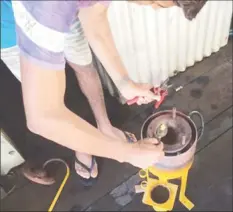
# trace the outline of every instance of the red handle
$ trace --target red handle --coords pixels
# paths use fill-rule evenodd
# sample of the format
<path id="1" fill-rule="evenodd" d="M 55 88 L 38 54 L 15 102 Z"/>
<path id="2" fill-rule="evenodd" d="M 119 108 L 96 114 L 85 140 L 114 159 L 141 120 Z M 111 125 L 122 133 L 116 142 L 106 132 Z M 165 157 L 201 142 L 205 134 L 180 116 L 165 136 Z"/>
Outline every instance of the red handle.
<path id="1" fill-rule="evenodd" d="M 164 100 L 167 95 L 168 94 L 166 90 L 162 90 L 159 86 L 159 88 L 154 88 L 153 90 L 156 95 L 160 95 L 161 97 L 160 101 L 157 101 L 155 105 L 156 110 Z M 136 97 L 132 99 L 127 101 L 127 104 L 130 105 L 135 104 L 138 100 L 139 97 Z"/>
<path id="2" fill-rule="evenodd" d="M 168 94 L 169 93 L 165 90 L 160 90 L 160 98 L 161 96 L 160 101 L 157 101 L 155 105 L 156 110 L 158 107 L 159 109 L 159 107 L 164 100 L 165 98 Z"/>
<path id="3" fill-rule="evenodd" d="M 157 101 L 155 105 L 156 110 L 158 107 L 159 109 L 159 107 L 164 100 L 165 98 L 164 94 L 163 97 L 162 95 L 160 101 Z"/>

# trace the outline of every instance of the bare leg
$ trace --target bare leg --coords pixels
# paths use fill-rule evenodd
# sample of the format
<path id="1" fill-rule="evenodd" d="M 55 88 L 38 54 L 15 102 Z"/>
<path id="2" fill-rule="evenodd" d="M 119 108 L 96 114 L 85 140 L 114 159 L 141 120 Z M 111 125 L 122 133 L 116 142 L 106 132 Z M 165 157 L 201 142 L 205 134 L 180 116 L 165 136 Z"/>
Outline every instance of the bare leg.
<path id="1" fill-rule="evenodd" d="M 112 137 L 126 139 L 125 136 L 122 131 L 118 129 L 113 127 L 111 124 L 107 114 L 106 109 L 102 87 L 99 76 L 95 67 L 91 64 L 87 66 L 80 66 L 73 64 L 70 63 L 71 67 L 74 69 L 80 86 L 82 91 L 87 98 L 94 114 L 97 124 L 98 129 L 99 129 L 104 133 Z"/>
<path id="2" fill-rule="evenodd" d="M 110 137 L 117 138 L 126 139 L 124 133 L 120 130 L 112 126 L 108 118 L 104 101 L 104 97 L 102 88 L 100 80 L 97 71 L 92 64 L 85 66 L 79 66 L 75 64 L 69 63 L 70 65 L 74 70 L 78 80 L 81 89 L 84 94 L 87 98 L 94 114 L 96 121 L 98 129 L 100 130 L 107 135 L 112 136 Z M 91 156 L 84 154 L 76 153 L 77 158 L 89 166 L 91 162 Z M 95 177 L 97 174 L 97 167 L 95 167 L 93 171 L 92 177 Z M 88 178 L 88 177 L 85 173 L 85 177 L 84 175 L 81 176 Z"/>
<path id="3" fill-rule="evenodd" d="M 84 94 L 87 98 L 95 117 L 96 121 L 98 127 L 103 126 L 107 126 L 111 125 L 109 119 L 108 119 L 106 110 L 104 100 L 103 92 L 101 84 L 97 71 L 92 64 L 85 66 L 80 66 L 72 64 L 71 65 L 74 70 L 81 89 Z"/>

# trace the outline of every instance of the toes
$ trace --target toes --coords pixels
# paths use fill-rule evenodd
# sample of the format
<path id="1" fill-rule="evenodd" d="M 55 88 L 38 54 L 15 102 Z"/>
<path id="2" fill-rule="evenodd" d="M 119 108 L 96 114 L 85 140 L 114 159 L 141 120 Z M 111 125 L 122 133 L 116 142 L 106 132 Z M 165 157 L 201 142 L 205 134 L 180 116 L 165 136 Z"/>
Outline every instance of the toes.
<path id="1" fill-rule="evenodd" d="M 82 177 L 83 178 L 88 179 L 91 178 L 89 177 L 96 178 L 98 174 L 98 166 L 96 161 L 94 157 L 93 156 L 89 156 L 89 158 L 91 161 L 91 162 L 87 160 L 86 162 L 85 160 L 85 163 L 77 159 L 76 157 L 75 164 L 76 173 Z"/>
<path id="2" fill-rule="evenodd" d="M 98 175 L 98 167 L 96 161 L 95 164 L 92 170 L 91 175 L 92 178 L 96 178 Z"/>
<path id="3" fill-rule="evenodd" d="M 135 135 L 131 133 L 127 132 L 124 132 L 126 137 L 127 141 L 133 143 L 137 142 L 137 139 Z"/>
<path id="4" fill-rule="evenodd" d="M 79 165 L 76 163 L 75 166 L 76 173 L 82 177 L 86 179 L 89 179 L 90 178 L 90 174 L 87 170 L 83 168 Z"/>

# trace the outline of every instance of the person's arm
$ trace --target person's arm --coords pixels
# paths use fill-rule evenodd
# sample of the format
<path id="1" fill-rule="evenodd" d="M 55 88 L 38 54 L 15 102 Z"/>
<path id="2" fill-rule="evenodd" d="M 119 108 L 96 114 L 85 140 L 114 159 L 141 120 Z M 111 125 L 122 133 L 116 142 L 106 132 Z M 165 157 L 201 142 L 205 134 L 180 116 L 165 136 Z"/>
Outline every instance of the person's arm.
<path id="1" fill-rule="evenodd" d="M 18 45 L 20 50 L 20 58 L 22 86 L 24 104 L 28 128 L 33 132 L 73 150 L 95 155 L 114 159 L 122 162 L 126 161 L 124 152 L 128 150 L 129 144 L 121 142 L 115 142 L 111 139 L 107 137 L 88 123 L 66 108 L 64 103 L 65 83 L 65 68 L 64 45 L 65 33 L 68 32 L 70 25 L 76 12 L 75 7 L 78 3 L 74 1 L 51 1 L 47 2 L 43 1 L 14 1 L 12 2 L 16 24 L 16 28 Z M 116 151 L 111 152 L 112 148 Z"/>
<path id="2" fill-rule="evenodd" d="M 33 132 L 57 143 L 73 150 L 86 153 L 97 156 L 109 158 L 122 162 L 128 162 L 139 167 L 143 167 L 153 164 L 163 154 L 161 145 L 156 146 L 149 142 L 130 144 L 124 141 L 115 140 L 103 134 L 91 125 L 69 110 L 65 105 L 64 101 L 65 87 L 65 68 L 64 45 L 65 33 L 68 32 L 70 24 L 76 13 L 76 1 L 12 1 L 16 23 L 17 39 L 20 51 L 21 79 L 24 105 L 27 123 L 28 128 Z M 142 159 L 137 159 L 139 154 Z"/>
<path id="3" fill-rule="evenodd" d="M 147 85 L 137 84 L 130 80 L 126 69 L 116 48 L 108 21 L 107 14 L 107 7 L 101 3 L 97 3 L 90 7 L 81 8 L 79 12 L 79 17 L 86 36 L 93 50 L 103 65 L 113 81 L 123 96 L 128 100 L 132 99 L 137 96 L 139 97 L 137 103 L 140 104 L 144 103 L 148 103 L 154 100 L 159 100 L 160 96 L 155 95 L 150 91 L 151 85 Z"/>
<path id="4" fill-rule="evenodd" d="M 64 70 L 57 71 L 51 70 L 47 70 L 36 65 L 31 62 L 23 56 L 21 56 L 21 67 L 22 87 L 24 104 L 28 127 L 31 131 L 66 147 L 76 151 L 83 152 L 93 155 L 114 159 L 121 162 L 127 161 L 125 152 L 129 151 L 129 146 L 127 143 L 115 141 L 104 135 L 98 130 L 88 123 L 69 110 L 67 108 L 64 103 L 65 83 L 65 74 Z"/>
<path id="5" fill-rule="evenodd" d="M 81 8 L 79 12 L 79 18 L 81 22 L 86 36 L 93 50 L 96 54 L 100 60 L 113 81 L 117 86 L 123 82 L 129 80 L 128 74 L 126 70 L 118 52 L 115 45 L 109 25 L 107 15 L 107 11 L 108 7 L 101 3 L 97 3 L 90 7 Z"/>
<path id="6" fill-rule="evenodd" d="M 122 162 L 126 162 L 141 168 L 146 168 L 155 163 L 164 155 L 162 144 L 156 146 L 157 140 L 155 139 L 146 139 L 141 142 L 139 140 L 137 143 L 131 144 L 124 141 L 115 140 L 105 135 L 81 118 L 69 110 L 64 104 L 65 82 L 65 72 L 61 70 L 56 71 L 43 68 L 31 62 L 28 59 L 21 55 L 20 61 L 21 65 L 22 88 L 24 104 L 28 129 L 37 134 L 75 151 L 84 152 L 88 154 L 113 159 Z"/>

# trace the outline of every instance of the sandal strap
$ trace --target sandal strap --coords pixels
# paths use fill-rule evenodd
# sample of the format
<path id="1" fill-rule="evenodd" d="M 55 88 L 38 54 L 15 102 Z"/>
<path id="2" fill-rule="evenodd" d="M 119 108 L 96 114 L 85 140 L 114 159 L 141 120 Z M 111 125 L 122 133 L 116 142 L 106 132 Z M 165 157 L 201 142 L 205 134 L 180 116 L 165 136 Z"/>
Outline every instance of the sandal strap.
<path id="1" fill-rule="evenodd" d="M 96 165 L 96 160 L 94 156 L 92 156 L 91 167 L 90 166 L 91 172 L 93 170 L 95 163 Z"/>
<path id="2" fill-rule="evenodd" d="M 86 165 L 77 159 L 77 157 L 75 157 L 75 162 L 78 164 L 84 169 L 90 173 L 91 173 L 93 169 L 96 162 L 95 158 L 92 156 L 91 167 L 87 167 L 87 165 Z"/>
<path id="3" fill-rule="evenodd" d="M 130 136 L 130 135 L 134 135 L 128 132 L 124 131 L 123 132 L 126 138 L 129 143 L 133 143 L 136 142 L 135 139 Z"/>

